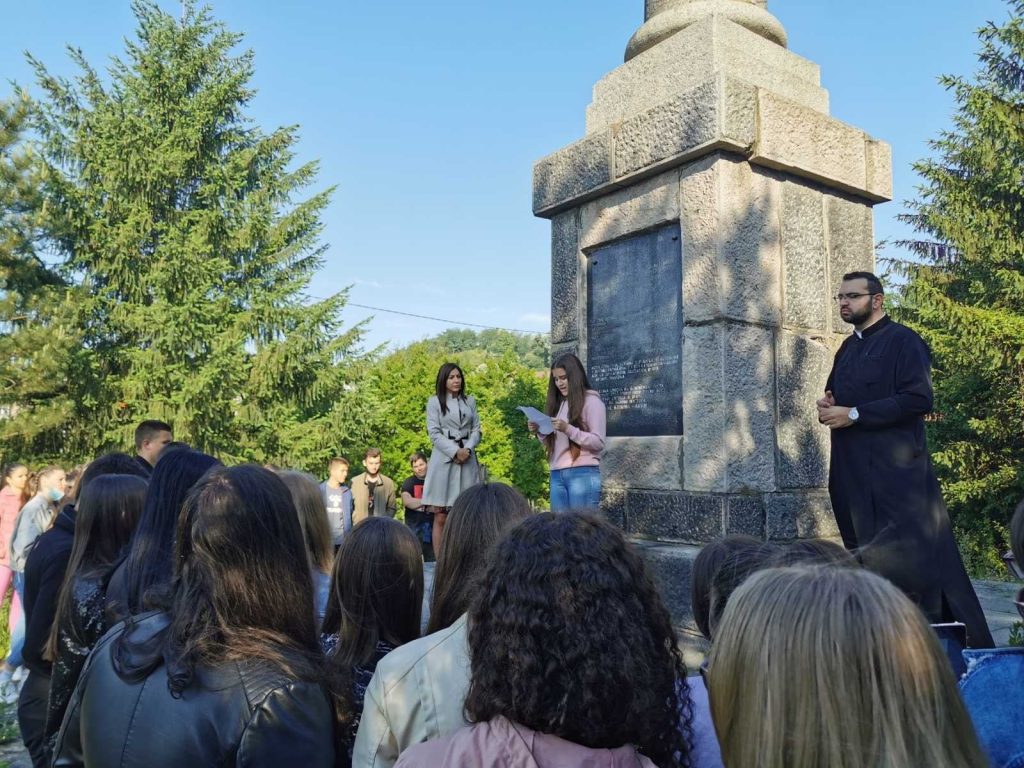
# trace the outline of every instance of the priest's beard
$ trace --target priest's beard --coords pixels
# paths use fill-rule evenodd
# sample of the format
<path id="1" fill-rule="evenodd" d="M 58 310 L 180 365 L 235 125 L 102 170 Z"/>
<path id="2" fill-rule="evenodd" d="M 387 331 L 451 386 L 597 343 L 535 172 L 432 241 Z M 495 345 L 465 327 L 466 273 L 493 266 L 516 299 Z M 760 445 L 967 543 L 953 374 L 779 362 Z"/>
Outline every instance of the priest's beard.
<path id="1" fill-rule="evenodd" d="M 856 311 L 851 308 L 848 313 L 842 316 L 844 321 L 855 326 L 859 326 L 866 322 L 871 317 L 872 311 L 871 304 L 859 311 Z"/>

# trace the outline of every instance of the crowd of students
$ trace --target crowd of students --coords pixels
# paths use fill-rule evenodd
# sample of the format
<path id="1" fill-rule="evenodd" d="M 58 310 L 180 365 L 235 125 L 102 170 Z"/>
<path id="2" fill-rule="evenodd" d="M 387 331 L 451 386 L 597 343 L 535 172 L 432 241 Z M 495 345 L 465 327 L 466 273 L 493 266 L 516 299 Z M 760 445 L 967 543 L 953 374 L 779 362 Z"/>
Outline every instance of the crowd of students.
<path id="1" fill-rule="evenodd" d="M 383 512 L 367 516 L 335 539 L 322 486 L 310 474 L 246 465 L 225 468 L 217 459 L 161 437 L 161 450 L 150 458 L 108 453 L 68 476 L 50 466 L 31 477 L 20 464 L 3 470 L 4 548 L 24 605 L 21 655 L 29 673 L 19 689 L 18 717 L 34 766 L 465 766 L 622 766 L 769 768 L 1020 765 L 1024 757 L 1021 648 L 968 652 L 969 671 L 960 684 L 924 615 L 895 586 L 865 570 L 842 547 L 823 540 L 776 544 L 734 535 L 707 545 L 692 565 L 692 603 L 696 624 L 712 645 L 701 670 L 686 670 L 673 624 L 641 557 L 617 528 L 586 512 L 534 514 L 521 493 L 502 483 L 481 483 L 462 491 L 448 512 L 424 617 L 424 540 Z M 1024 503 L 1011 525 L 1015 553 L 1024 562 Z"/>

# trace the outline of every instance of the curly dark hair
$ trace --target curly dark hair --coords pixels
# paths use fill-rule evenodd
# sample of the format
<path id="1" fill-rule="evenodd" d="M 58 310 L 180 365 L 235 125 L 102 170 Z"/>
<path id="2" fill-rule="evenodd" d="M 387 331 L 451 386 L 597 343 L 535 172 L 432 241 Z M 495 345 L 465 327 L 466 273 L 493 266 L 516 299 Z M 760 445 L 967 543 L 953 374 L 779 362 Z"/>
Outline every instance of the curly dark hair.
<path id="1" fill-rule="evenodd" d="M 639 555 L 614 526 L 589 514 L 534 515 L 510 530 L 496 547 L 481 590 L 470 611 L 469 640 L 472 676 L 465 704 L 468 719 L 476 723 L 502 717 L 529 728 L 593 748 L 614 748 L 633 743 L 661 768 L 689 765 L 692 710 L 684 665 L 670 617 Z"/>

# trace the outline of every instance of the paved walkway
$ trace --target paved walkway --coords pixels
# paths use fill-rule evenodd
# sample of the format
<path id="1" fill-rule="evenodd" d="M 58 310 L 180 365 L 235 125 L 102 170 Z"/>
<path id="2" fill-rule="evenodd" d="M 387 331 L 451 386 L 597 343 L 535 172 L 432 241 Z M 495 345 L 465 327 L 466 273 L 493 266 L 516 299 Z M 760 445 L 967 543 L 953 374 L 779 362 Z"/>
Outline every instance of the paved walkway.
<path id="1" fill-rule="evenodd" d="M 974 586 L 986 616 L 987 622 L 997 644 L 1001 646 L 1007 645 L 1011 627 L 1021 619 L 1014 603 L 1014 599 L 1021 585 L 1014 582 L 974 581 Z"/>

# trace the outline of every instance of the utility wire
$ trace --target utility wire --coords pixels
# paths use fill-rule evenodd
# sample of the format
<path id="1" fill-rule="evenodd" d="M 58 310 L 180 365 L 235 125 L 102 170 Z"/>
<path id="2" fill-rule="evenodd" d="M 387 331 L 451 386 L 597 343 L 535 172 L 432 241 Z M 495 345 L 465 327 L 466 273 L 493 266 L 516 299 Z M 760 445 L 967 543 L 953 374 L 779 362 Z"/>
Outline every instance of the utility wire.
<path id="1" fill-rule="evenodd" d="M 470 327 L 494 330 L 500 330 L 529 335 L 548 335 L 544 332 L 530 331 L 520 329 L 506 328 L 458 321 L 383 308 L 377 307 L 346 301 L 345 307 L 356 307 L 375 311 L 440 322 L 458 326 Z"/>

